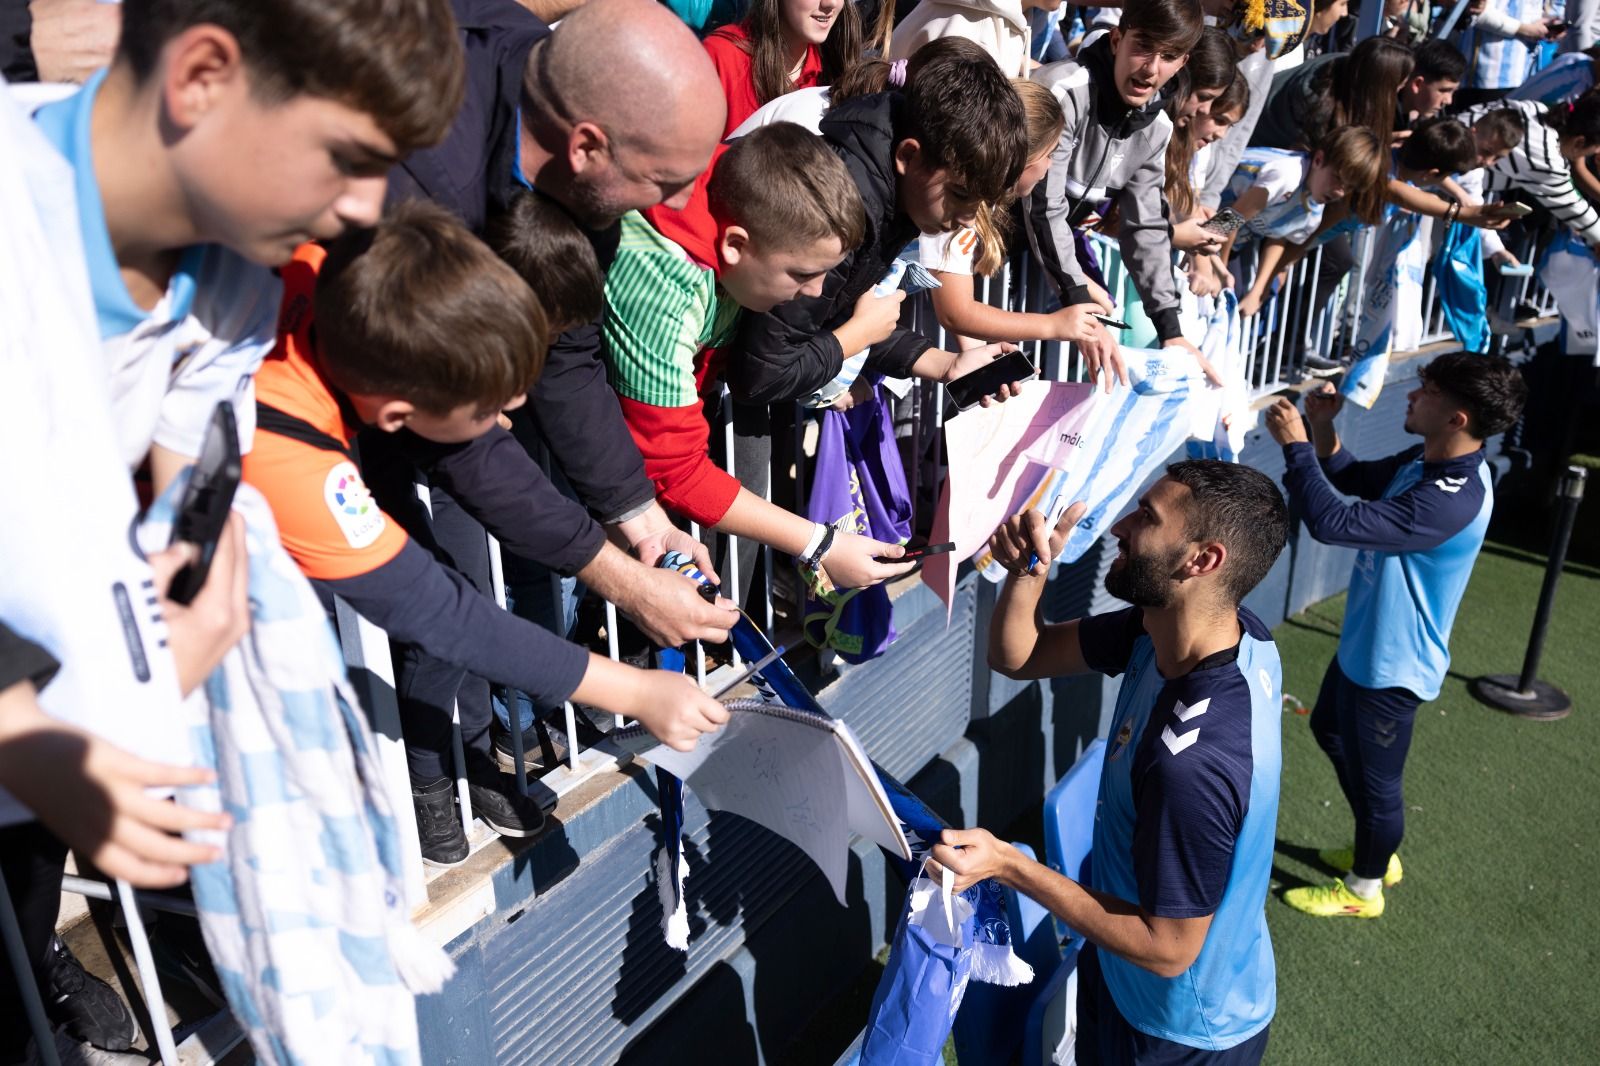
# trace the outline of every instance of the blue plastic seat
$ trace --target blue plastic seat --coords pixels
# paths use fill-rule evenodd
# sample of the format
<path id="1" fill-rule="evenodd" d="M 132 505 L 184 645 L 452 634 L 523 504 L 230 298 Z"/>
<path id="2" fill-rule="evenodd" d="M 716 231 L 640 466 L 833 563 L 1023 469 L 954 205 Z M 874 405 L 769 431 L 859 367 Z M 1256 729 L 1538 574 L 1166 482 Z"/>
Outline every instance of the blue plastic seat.
<path id="1" fill-rule="evenodd" d="M 1088 873 L 1105 742 L 1101 738 L 1091 742 L 1073 766 L 1046 796 L 1043 813 L 1047 865 L 1075 881 L 1083 881 Z M 1077 932 L 1058 921 L 1063 947 L 1061 963 L 1036 991 L 1023 1027 L 1022 1064 L 1029 1066 L 1050 1063 L 1075 1013 L 1075 973 L 1077 956 L 1085 941 Z"/>
<path id="2" fill-rule="evenodd" d="M 958 1060 L 964 1063 L 1007 1063 L 1022 1043 L 1025 1019 L 1041 985 L 1059 966 L 1061 955 L 1060 943 L 1049 912 L 1033 900 L 1006 887 L 1004 891 L 1006 916 L 1014 952 L 1035 970 L 1032 983 L 1011 987 L 969 981 L 952 1033 Z M 1029 858 L 1037 857 L 1029 845 L 1015 842 L 1014 846 Z"/>
<path id="3" fill-rule="evenodd" d="M 1050 868 L 1076 881 L 1085 880 L 1092 845 L 1100 779 L 1104 758 L 1105 740 L 1097 739 L 1089 744 L 1076 762 L 1046 796 L 1043 808 L 1046 861 Z M 1062 939 L 1069 946 L 1081 944 L 1082 937 L 1058 921 L 1063 934 Z"/>

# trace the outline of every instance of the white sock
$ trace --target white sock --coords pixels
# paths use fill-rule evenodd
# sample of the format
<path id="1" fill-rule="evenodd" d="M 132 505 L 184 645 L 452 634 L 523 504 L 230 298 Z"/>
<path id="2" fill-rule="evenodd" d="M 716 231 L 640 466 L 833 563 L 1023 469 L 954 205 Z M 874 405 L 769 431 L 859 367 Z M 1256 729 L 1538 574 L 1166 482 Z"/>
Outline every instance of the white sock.
<path id="1" fill-rule="evenodd" d="M 1346 887 L 1354 894 L 1361 898 L 1370 900 L 1379 894 L 1382 884 L 1382 878 L 1361 878 L 1349 873 L 1344 879 Z"/>

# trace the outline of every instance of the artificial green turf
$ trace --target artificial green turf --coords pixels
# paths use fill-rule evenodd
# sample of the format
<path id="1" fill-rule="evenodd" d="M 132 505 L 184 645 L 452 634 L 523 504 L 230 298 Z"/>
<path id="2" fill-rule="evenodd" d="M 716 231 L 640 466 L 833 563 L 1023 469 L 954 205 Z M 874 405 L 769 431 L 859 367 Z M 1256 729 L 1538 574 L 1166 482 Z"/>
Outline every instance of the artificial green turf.
<path id="1" fill-rule="evenodd" d="M 1451 640 L 1452 670 L 1439 699 L 1421 707 L 1406 772 L 1405 880 L 1386 892 L 1386 912 L 1378 920 L 1318 919 L 1295 912 L 1280 901 L 1282 889 L 1332 878 L 1316 861 L 1317 848 L 1349 844 L 1352 821 L 1331 768 L 1310 735 L 1306 717 L 1286 712 L 1279 844 L 1267 914 L 1278 961 L 1278 1005 L 1267 1060 L 1285 1064 L 1420 1063 L 1575 1063 L 1600 1061 L 1600 1008 L 1592 982 L 1600 965 L 1600 841 L 1595 833 L 1600 797 L 1600 568 L 1570 562 L 1560 584 L 1540 676 L 1563 687 L 1575 700 L 1572 716 L 1552 723 L 1521 720 L 1480 705 L 1468 694 L 1466 681 L 1477 674 L 1518 672 L 1544 569 L 1544 557 L 1493 542 L 1480 555 Z M 1322 603 L 1277 629 L 1287 691 L 1310 704 L 1337 642 L 1343 596 Z"/>

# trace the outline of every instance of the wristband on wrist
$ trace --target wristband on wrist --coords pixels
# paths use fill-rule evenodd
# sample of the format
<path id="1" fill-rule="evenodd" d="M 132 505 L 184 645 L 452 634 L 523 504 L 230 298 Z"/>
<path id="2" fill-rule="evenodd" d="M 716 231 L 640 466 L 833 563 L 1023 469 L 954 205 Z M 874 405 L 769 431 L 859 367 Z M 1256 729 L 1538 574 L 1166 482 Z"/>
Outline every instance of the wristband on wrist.
<path id="1" fill-rule="evenodd" d="M 819 569 L 822 561 L 833 543 L 836 531 L 833 526 L 817 523 L 812 536 L 798 561 L 803 565 L 813 570 Z"/>

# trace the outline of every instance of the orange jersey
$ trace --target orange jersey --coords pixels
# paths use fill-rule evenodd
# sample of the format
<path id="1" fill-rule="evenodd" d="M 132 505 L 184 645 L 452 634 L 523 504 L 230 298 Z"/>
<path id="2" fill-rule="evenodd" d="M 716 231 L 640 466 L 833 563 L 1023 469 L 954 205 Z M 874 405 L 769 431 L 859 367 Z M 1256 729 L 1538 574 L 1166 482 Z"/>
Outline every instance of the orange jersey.
<path id="1" fill-rule="evenodd" d="M 407 542 L 407 534 L 376 504 L 350 456 L 292 438 L 259 426 L 252 450 L 244 457 L 243 478 L 266 496 L 273 510 L 283 544 L 308 578 L 335 580 L 367 574 L 393 560 Z M 296 418 L 348 448 L 361 427 L 346 418 L 335 391 L 317 366 L 311 338 L 312 302 L 317 273 L 327 253 L 319 246 L 307 243 L 282 270 L 284 290 L 275 346 L 255 377 L 256 402 Z"/>

